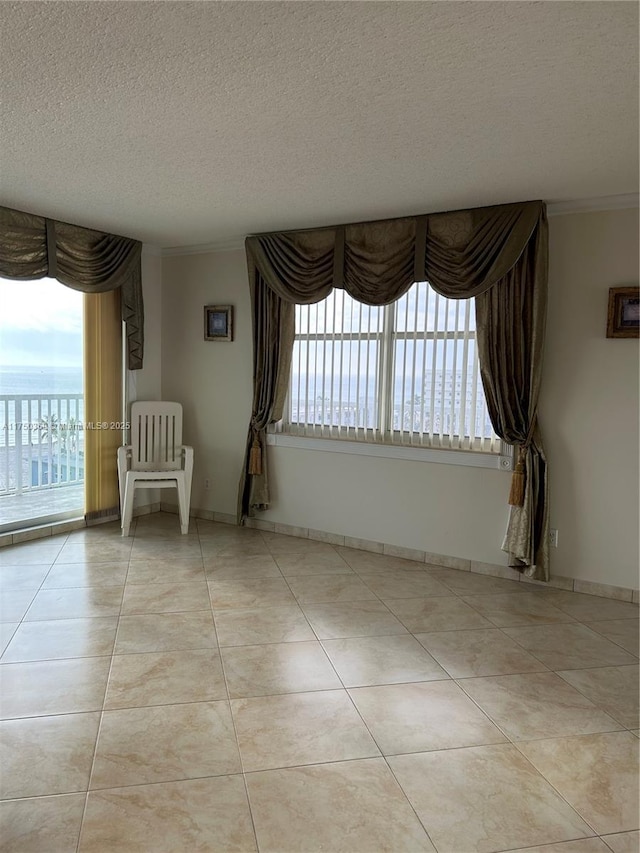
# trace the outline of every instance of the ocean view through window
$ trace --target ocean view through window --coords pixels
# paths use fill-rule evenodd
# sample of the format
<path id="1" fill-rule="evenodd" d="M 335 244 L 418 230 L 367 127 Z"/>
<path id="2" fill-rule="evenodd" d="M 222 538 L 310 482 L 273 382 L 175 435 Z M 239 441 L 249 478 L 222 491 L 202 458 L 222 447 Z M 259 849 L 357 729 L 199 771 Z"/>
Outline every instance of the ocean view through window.
<path id="1" fill-rule="evenodd" d="M 0 280 L 0 298 L 3 308 L 0 318 L 0 532 L 82 515 L 84 511 L 84 431 L 82 323 L 83 319 L 83 294 L 50 279 L 27 282 Z"/>
<path id="2" fill-rule="evenodd" d="M 453 300 L 440 296 L 425 282 L 416 282 L 402 298 L 388 306 L 368 306 L 357 302 L 342 290 L 335 290 L 323 301 L 310 305 L 296 305 L 294 346 L 288 400 L 282 431 L 293 435 L 500 454 L 501 444 L 489 420 L 480 374 L 475 334 L 474 300 Z"/>

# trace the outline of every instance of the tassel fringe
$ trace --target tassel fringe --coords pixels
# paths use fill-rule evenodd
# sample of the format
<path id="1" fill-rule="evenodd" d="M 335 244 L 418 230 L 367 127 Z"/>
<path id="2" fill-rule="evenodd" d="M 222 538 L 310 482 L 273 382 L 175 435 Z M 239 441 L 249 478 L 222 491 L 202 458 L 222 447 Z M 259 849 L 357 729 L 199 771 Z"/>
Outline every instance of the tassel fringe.
<path id="1" fill-rule="evenodd" d="M 262 460 L 262 450 L 258 439 L 256 435 L 253 442 L 250 452 L 248 471 L 249 475 L 260 475 L 263 473 Z"/>

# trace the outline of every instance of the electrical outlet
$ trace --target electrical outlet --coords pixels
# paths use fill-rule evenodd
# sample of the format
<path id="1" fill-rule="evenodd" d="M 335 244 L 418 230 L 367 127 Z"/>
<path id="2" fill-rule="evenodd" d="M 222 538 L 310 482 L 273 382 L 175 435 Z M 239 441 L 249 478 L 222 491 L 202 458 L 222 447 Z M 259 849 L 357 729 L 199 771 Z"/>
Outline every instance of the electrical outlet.
<path id="1" fill-rule="evenodd" d="M 551 547 L 558 548 L 558 530 L 551 528 L 549 534 L 549 543 Z"/>
<path id="2" fill-rule="evenodd" d="M 211 483 L 209 478 L 205 478 L 204 482 L 204 486 L 205 490 L 209 490 L 211 486 Z"/>

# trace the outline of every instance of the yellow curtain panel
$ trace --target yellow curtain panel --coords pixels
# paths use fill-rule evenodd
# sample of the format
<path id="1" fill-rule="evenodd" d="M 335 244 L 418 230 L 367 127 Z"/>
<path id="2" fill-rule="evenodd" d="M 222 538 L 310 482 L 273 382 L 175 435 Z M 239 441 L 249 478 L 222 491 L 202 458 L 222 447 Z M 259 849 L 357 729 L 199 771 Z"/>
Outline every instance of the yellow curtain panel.
<path id="1" fill-rule="evenodd" d="M 123 442 L 122 324 L 121 313 L 121 292 L 119 288 L 108 292 L 84 294 L 84 391 L 85 421 L 85 519 L 89 522 L 119 517 L 119 496 L 116 459 L 117 449 Z"/>

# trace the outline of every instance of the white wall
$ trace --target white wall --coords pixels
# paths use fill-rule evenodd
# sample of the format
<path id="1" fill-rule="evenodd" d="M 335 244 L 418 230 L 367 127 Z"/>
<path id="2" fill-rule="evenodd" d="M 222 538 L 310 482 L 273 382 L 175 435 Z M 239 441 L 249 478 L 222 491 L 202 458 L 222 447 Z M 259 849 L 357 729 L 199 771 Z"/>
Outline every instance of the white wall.
<path id="1" fill-rule="evenodd" d="M 550 220 L 550 307 L 541 416 L 551 470 L 551 520 L 559 530 L 559 549 L 552 552 L 553 573 L 622 586 L 638 587 L 638 342 L 605 339 L 607 288 L 637 281 L 637 210 L 558 216 Z M 269 449 L 273 504 L 264 519 L 486 562 L 507 564 L 500 547 L 508 515 L 509 474 L 494 470 L 275 447 Z M 249 299 L 243 251 L 167 257 L 163 261 L 162 396 L 184 402 L 187 436 L 196 449 L 197 474 L 192 497 L 193 507 L 234 514 L 251 404 L 251 337 Z M 203 342 L 202 309 L 205 304 L 235 304 L 237 337 L 233 343 Z M 205 493 L 203 479 L 210 475 L 213 489 Z"/>

